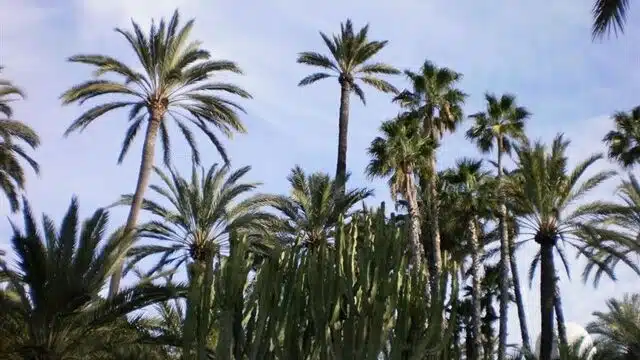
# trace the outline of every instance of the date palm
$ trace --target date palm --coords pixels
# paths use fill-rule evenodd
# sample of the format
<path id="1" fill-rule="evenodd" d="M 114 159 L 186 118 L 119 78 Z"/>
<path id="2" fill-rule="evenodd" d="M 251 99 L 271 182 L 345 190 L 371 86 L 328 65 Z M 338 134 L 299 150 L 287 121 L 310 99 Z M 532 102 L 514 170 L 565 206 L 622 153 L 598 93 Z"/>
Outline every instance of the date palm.
<path id="1" fill-rule="evenodd" d="M 618 196 L 622 203 L 609 204 L 607 223 L 622 230 L 611 235 L 618 235 L 612 239 L 602 239 L 602 245 L 607 247 L 607 251 L 595 251 L 595 249 L 588 249 L 591 260 L 586 266 L 583 272 L 583 280 L 587 281 L 589 277 L 593 275 L 593 285 L 597 286 L 603 274 L 615 279 L 615 267 L 621 262 L 640 275 L 640 267 L 633 261 L 627 261 L 627 258 L 631 258 L 635 255 L 640 254 L 640 184 L 635 176 L 630 174 L 628 180 L 623 180 L 618 187 Z"/>
<path id="2" fill-rule="evenodd" d="M 467 95 L 456 87 L 463 75 L 445 67 L 440 68 L 427 59 L 417 73 L 405 69 L 405 74 L 409 79 L 411 88 L 401 92 L 394 100 L 406 109 L 407 113 L 417 117 L 422 124 L 423 135 L 431 141 L 434 146 L 438 146 L 443 135 L 447 132 L 453 132 L 463 119 L 462 105 Z M 436 294 L 439 288 L 441 268 L 440 234 L 438 226 L 439 210 L 437 184 L 436 153 L 432 151 L 427 151 L 423 154 L 427 166 L 422 169 L 419 175 L 419 185 L 424 193 L 423 197 L 430 200 L 425 202 L 428 207 L 428 218 L 424 225 L 422 236 L 429 234 L 430 244 L 427 255 L 430 275 L 430 284 L 432 293 Z"/>
<path id="3" fill-rule="evenodd" d="M 592 10 L 593 21 L 592 28 L 592 35 L 593 39 L 600 38 L 611 33 L 613 31 L 617 36 L 618 32 L 623 33 L 627 18 L 627 13 L 630 6 L 630 0 L 595 0 Z"/>
<path id="4" fill-rule="evenodd" d="M 0 336 L 3 340 L 1 359 L 19 358 L 32 360 L 85 358 L 104 348 L 105 342 L 116 337 L 116 332 L 131 329 L 121 317 L 150 304 L 184 294 L 178 285 L 172 288 L 150 285 L 137 285 L 124 290 L 109 300 L 102 299 L 100 294 L 118 263 L 126 254 L 126 242 L 131 237 L 123 237 L 121 231 L 116 231 L 108 239 L 103 239 L 108 223 L 108 215 L 105 210 L 99 209 L 89 218 L 80 224 L 77 199 L 73 199 L 59 227 L 47 215 L 43 216 L 42 231 L 38 227 L 26 200 L 23 207 L 24 230 L 13 224 L 13 236 L 11 240 L 17 260 L 12 268 L 0 262 L 0 272 L 8 278 L 11 290 L 0 292 Z"/>
<path id="5" fill-rule="evenodd" d="M 187 312 L 184 324 L 185 346 L 184 353 L 188 354 L 195 340 L 200 354 L 204 351 L 210 323 L 209 312 L 213 282 L 214 260 L 224 252 L 228 252 L 229 238 L 232 233 L 249 236 L 251 240 L 256 240 L 255 247 L 265 247 L 258 242 L 264 239 L 269 227 L 275 220 L 274 216 L 263 211 L 265 207 L 275 203 L 274 197 L 267 195 L 253 195 L 240 199 L 254 191 L 260 183 L 244 183 L 239 181 L 250 171 L 249 165 L 232 172 L 228 166 L 220 167 L 216 163 L 205 172 L 202 168 L 202 175 L 194 165 L 190 179 L 186 179 L 172 169 L 169 176 L 156 167 L 155 172 L 162 182 L 161 186 L 151 186 L 151 190 L 167 203 L 165 204 L 147 198 L 143 202 L 143 209 L 151 213 L 155 219 L 141 227 L 140 237 L 155 242 L 149 245 L 139 245 L 131 249 L 132 265 L 142 259 L 154 254 L 161 255 L 160 262 L 150 270 L 150 274 L 171 263 L 174 269 L 186 263 L 188 268 L 190 292 L 187 301 Z M 123 195 L 119 204 L 130 205 L 134 198 L 133 194 Z"/>
<path id="6" fill-rule="evenodd" d="M 636 165 L 640 160 L 640 106 L 634 108 L 629 112 L 618 112 L 613 115 L 615 129 L 608 132 L 603 139 L 608 148 L 608 155 L 610 159 L 614 160 L 624 168 L 628 169 Z"/>
<path id="7" fill-rule="evenodd" d="M 406 116 L 399 116 L 392 120 L 386 121 L 380 126 L 381 135 L 375 138 L 368 149 L 368 153 L 371 159 L 366 171 L 369 177 L 377 177 L 388 178 L 392 199 L 397 202 L 399 194 L 406 202 L 409 214 L 410 228 L 411 264 L 417 269 L 423 269 L 424 250 L 420 240 L 420 225 L 419 194 L 416 182 L 416 175 L 420 167 L 425 152 L 434 150 L 427 138 L 422 136 L 419 117 L 408 115 Z"/>
<path id="8" fill-rule="evenodd" d="M 471 257 L 471 266 L 470 273 L 472 277 L 471 297 L 472 309 L 472 317 L 471 338 L 475 342 L 470 346 L 472 355 L 471 359 L 483 359 L 482 352 L 483 348 L 482 339 L 479 332 L 481 325 L 481 288 L 482 276 L 481 272 L 483 253 L 481 241 L 481 227 L 480 216 L 487 214 L 493 202 L 493 178 L 489 172 L 483 169 L 481 160 L 462 158 L 456 162 L 456 166 L 443 172 L 440 177 L 446 185 L 447 191 L 455 195 L 456 202 L 449 211 L 453 213 L 456 222 L 466 222 L 467 228 L 465 232 L 469 240 L 469 250 Z"/>
<path id="9" fill-rule="evenodd" d="M 21 160 L 26 161 L 35 172 L 39 174 L 39 165 L 32 157 L 28 155 L 22 143 L 33 149 L 37 148 L 40 143 L 40 139 L 36 132 L 30 127 L 24 123 L 13 119 L 13 110 L 10 104 L 16 100 L 24 98 L 24 92 L 9 81 L 4 79 L 0 79 L 0 176 L 0 187 L 7 198 L 12 212 L 19 211 L 19 191 L 24 189 L 26 180 L 24 170 L 21 164 Z M 4 67 L 0 66 L 0 73 Z"/>
<path id="10" fill-rule="evenodd" d="M 475 143 L 481 152 L 486 153 L 496 150 L 497 160 L 497 174 L 499 209 L 500 251 L 500 263 L 502 287 L 500 301 L 500 320 L 498 354 L 498 359 L 504 359 L 506 353 L 508 300 L 510 252 L 510 238 L 506 222 L 507 218 L 507 211 L 502 193 L 503 165 L 502 160 L 504 154 L 510 154 L 512 148 L 515 143 L 525 138 L 524 128 L 526 119 L 531 115 L 525 107 L 518 106 L 514 94 L 505 94 L 499 97 L 490 93 L 485 94 L 486 110 L 470 115 L 474 123 L 465 136 Z M 524 348 L 529 349 L 529 336 L 525 330 L 522 334 Z M 520 322 L 527 322 L 521 318 Z M 527 328 L 521 326 L 521 330 Z"/>
<path id="11" fill-rule="evenodd" d="M 567 168 L 566 150 L 570 142 L 559 135 L 554 140 L 550 149 L 540 142 L 531 144 L 527 142 L 517 148 L 517 171 L 507 184 L 505 190 L 521 230 L 520 234 L 527 240 L 533 240 L 540 245 L 540 251 L 534 262 L 540 261 L 541 273 L 540 297 L 541 303 L 541 360 L 550 360 L 552 350 L 554 305 L 556 297 L 557 276 L 554 261 L 554 249 L 558 252 L 566 268 L 567 265 L 563 250 L 565 246 L 573 247 L 579 254 L 587 256 L 583 249 L 587 246 L 598 247 L 598 242 L 593 240 L 594 234 L 607 235 L 598 222 L 606 212 L 607 204 L 598 201 L 583 203 L 578 203 L 595 188 L 616 173 L 611 171 L 598 172 L 584 181 L 582 179 L 587 171 L 602 158 L 602 154 L 595 154 L 582 161 L 572 171 Z"/>
<path id="12" fill-rule="evenodd" d="M 607 359 L 618 360 L 628 360 L 640 358 L 640 294 L 626 294 L 622 300 L 610 299 L 607 302 L 607 312 L 594 312 L 596 320 L 590 323 L 587 328 L 590 333 L 599 336 L 602 343 L 606 345 L 609 352 Z"/>
<path id="13" fill-rule="evenodd" d="M 284 242 L 292 243 L 298 236 L 305 246 L 316 246 L 334 238 L 334 231 L 341 217 L 346 218 L 350 217 L 352 213 L 350 211 L 354 206 L 372 195 L 374 191 L 367 189 L 350 189 L 342 196 L 335 190 L 339 186 L 337 180 L 333 179 L 327 174 L 318 172 L 307 175 L 300 166 L 295 166 L 288 177 L 291 188 L 290 196 L 280 196 L 274 206 L 282 215 L 279 228 L 280 235 Z"/>
<path id="14" fill-rule="evenodd" d="M 237 65 L 231 61 L 211 59 L 209 52 L 203 49 L 199 41 L 190 41 L 189 37 L 195 21 L 190 19 L 184 26 L 179 26 L 179 15 L 176 10 L 168 23 L 161 19 L 159 26 L 152 25 L 148 34 L 144 34 L 137 23 L 132 22 L 133 32 L 121 29 L 115 29 L 126 39 L 140 63 L 135 67 L 130 67 L 117 59 L 106 55 L 76 55 L 70 58 L 71 62 L 95 66 L 94 78 L 69 89 L 61 96 L 64 104 L 76 103 L 80 104 L 102 95 L 116 96 L 118 100 L 111 99 L 91 108 L 75 119 L 65 134 L 83 130 L 97 119 L 118 109 L 129 109 L 128 118 L 131 124 L 126 132 L 118 162 L 122 161 L 139 129 L 146 125 L 138 178 L 132 203 L 124 231 L 129 234 L 135 226 L 154 164 L 156 141 L 159 133 L 164 156 L 164 162 L 169 165 L 171 147 L 168 127 L 170 118 L 183 135 L 191 150 L 193 160 L 198 164 L 200 156 L 191 126 L 202 131 L 216 148 L 224 160 L 229 162 L 221 141 L 211 128 L 216 128 L 229 138 L 235 132 L 246 132 L 236 112 L 243 110 L 240 106 L 219 95 L 226 94 L 247 98 L 250 94 L 233 84 L 217 82 L 212 79 L 221 72 L 242 73 Z M 122 273 L 121 269 L 114 274 L 110 289 L 110 295 L 117 293 Z M 119 81 L 103 79 L 106 74 L 122 77 Z M 143 72 L 136 71 L 139 66 Z"/>
<path id="15" fill-rule="evenodd" d="M 356 32 L 350 19 L 341 24 L 340 34 L 330 37 L 320 31 L 320 35 L 329 51 L 329 56 L 316 52 L 303 52 L 298 55 L 297 62 L 319 68 L 320 72 L 314 73 L 302 79 L 298 85 L 305 86 L 327 78 L 337 78 L 341 89 L 339 115 L 338 153 L 335 178 L 339 186 L 337 190 L 344 193 L 346 186 L 348 129 L 349 119 L 350 97 L 352 93 L 356 94 L 365 105 L 366 103 L 365 94 L 359 83 L 363 83 L 385 93 L 397 93 L 396 87 L 377 76 L 384 75 L 399 74 L 398 70 L 388 64 L 372 61 L 375 56 L 387 45 L 388 41 L 369 40 L 368 36 L 369 24 L 365 26 Z"/>

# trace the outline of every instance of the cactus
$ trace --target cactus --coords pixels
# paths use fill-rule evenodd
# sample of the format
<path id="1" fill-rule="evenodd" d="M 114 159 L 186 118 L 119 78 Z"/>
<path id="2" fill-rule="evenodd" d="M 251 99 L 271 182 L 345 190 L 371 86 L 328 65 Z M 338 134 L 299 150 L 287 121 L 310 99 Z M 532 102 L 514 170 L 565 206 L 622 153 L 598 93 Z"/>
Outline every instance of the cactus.
<path id="1" fill-rule="evenodd" d="M 214 269 L 214 288 L 211 312 L 217 334 L 215 347 L 209 349 L 210 357 L 219 360 L 308 360 L 376 360 L 382 358 L 397 360 L 445 359 L 451 329 L 442 329 L 440 318 L 444 304 L 432 305 L 425 300 L 430 287 L 422 269 L 412 269 L 408 263 L 408 237 L 405 230 L 390 223 L 385 219 L 383 211 L 358 214 L 348 223 L 340 221 L 333 241 L 310 248 L 299 245 L 277 250 L 265 259 L 256 271 L 252 272 L 253 256 L 248 250 L 247 241 L 235 235 L 231 237 L 231 249 L 229 257 L 222 259 Z"/>

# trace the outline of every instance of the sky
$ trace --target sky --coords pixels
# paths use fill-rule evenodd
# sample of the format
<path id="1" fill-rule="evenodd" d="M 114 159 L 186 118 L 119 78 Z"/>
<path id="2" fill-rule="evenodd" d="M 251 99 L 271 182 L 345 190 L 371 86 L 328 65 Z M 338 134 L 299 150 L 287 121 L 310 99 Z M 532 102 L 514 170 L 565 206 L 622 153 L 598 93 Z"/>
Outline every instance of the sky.
<path id="1" fill-rule="evenodd" d="M 69 56 L 80 53 L 106 53 L 134 65 L 134 59 L 123 38 L 112 30 L 116 27 L 130 28 L 131 18 L 146 27 L 152 18 L 168 17 L 178 7 L 184 19 L 197 17 L 192 35 L 217 58 L 233 60 L 245 71 L 245 76 L 230 76 L 229 80 L 247 89 L 255 98 L 242 102 L 248 113 L 241 116 L 249 131 L 225 142 L 234 167 L 252 165 L 248 180 L 262 181 L 262 192 L 287 193 L 286 175 L 296 163 L 307 171 L 335 171 L 339 90 L 336 79 L 324 80 L 310 87 L 297 88 L 298 81 L 313 70 L 294 61 L 300 51 L 326 51 L 318 32 L 336 33 L 340 23 L 350 17 L 357 27 L 370 23 L 370 38 L 390 42 L 377 58 L 401 69 L 417 69 L 426 59 L 464 74 L 460 87 L 470 95 L 464 108 L 467 115 L 483 109 L 484 91 L 516 94 L 519 104 L 526 106 L 533 114 L 527 125 L 528 136 L 549 141 L 560 131 L 573 140 L 568 153 L 573 164 L 594 152 L 605 151 L 600 138 L 613 126 L 608 115 L 637 105 L 640 91 L 640 28 L 640 9 L 633 9 L 625 35 L 592 43 L 590 35 L 590 1 L 574 0 L 539 2 L 496 0 L 477 2 L 457 0 L 336 1 L 310 2 L 287 0 L 258 1 L 178 0 L 66 0 L 53 2 L 42 0 L 0 0 L 0 63 L 6 67 L 2 75 L 26 90 L 28 99 L 15 104 L 15 117 L 35 127 L 44 142 L 34 155 L 41 165 L 41 174 L 28 176 L 27 195 L 36 213 L 44 212 L 60 220 L 73 195 L 79 196 L 82 213 L 87 216 L 98 207 L 107 205 L 134 189 L 142 144 L 139 138 L 121 166 L 116 161 L 127 124 L 124 112 L 106 116 L 82 133 L 63 138 L 63 132 L 85 107 L 60 105 L 59 96 L 67 88 L 90 77 L 90 68 L 65 61 Z M 374 188 L 377 202 L 389 199 L 385 181 L 369 181 L 363 173 L 369 160 L 365 152 L 381 123 L 399 111 L 387 96 L 366 88 L 367 106 L 352 100 L 349 134 L 348 167 L 352 174 L 350 185 Z M 580 281 L 583 262 L 573 261 L 570 280 L 562 274 L 561 285 L 566 320 L 586 325 L 593 311 L 604 309 L 605 300 L 637 289 L 637 277 L 621 267 L 617 282 L 603 280 L 597 289 Z M 437 160 L 443 169 L 462 156 L 481 156 L 463 136 L 468 120 L 456 134 L 446 136 Z M 534 340 L 539 331 L 538 285 L 535 281 L 532 288 L 524 287 L 530 330 Z M 189 149 L 177 133 L 173 136 L 175 166 L 184 173 L 190 169 Z M 521 278 L 525 279 L 535 246 L 529 244 L 517 256 Z M 214 148 L 199 138 L 205 166 L 221 161 Z M 590 197 L 611 200 L 619 178 L 596 190 Z M 509 341 L 520 342 L 515 310 L 511 307 Z M 0 222 L 0 248 L 7 249 L 10 228 L 7 220 Z M 112 211 L 112 223 L 124 223 L 126 208 Z M 400 76 L 388 79 L 399 88 L 407 86 L 406 80 Z M 617 168 L 605 160 L 597 165 L 598 170 Z M 0 199 L 0 208 L 7 209 L 6 199 Z"/>

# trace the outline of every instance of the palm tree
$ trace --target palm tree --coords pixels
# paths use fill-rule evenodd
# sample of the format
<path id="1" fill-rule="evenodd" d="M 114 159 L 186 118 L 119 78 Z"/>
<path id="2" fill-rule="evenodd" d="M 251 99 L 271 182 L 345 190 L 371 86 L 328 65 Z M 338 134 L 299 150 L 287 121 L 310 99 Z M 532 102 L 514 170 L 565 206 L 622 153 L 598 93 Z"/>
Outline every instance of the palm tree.
<path id="1" fill-rule="evenodd" d="M 392 199 L 397 202 L 399 194 L 407 202 L 410 221 L 410 228 L 411 262 L 416 269 L 423 269 L 424 250 L 420 241 L 420 211 L 418 205 L 418 189 L 415 179 L 423 154 L 431 148 L 428 140 L 421 135 L 419 118 L 410 116 L 400 116 L 392 120 L 383 122 L 380 128 L 381 135 L 373 140 L 368 150 L 371 159 L 366 171 L 369 177 L 383 177 L 388 178 Z"/>
<path id="2" fill-rule="evenodd" d="M 630 174 L 628 180 L 624 180 L 618 187 L 617 192 L 622 204 L 617 203 L 609 205 L 608 213 L 611 215 L 606 218 L 606 223 L 620 230 L 609 235 L 613 235 L 600 240 L 600 247 L 605 248 L 605 252 L 597 249 L 585 249 L 589 253 L 590 259 L 583 272 L 583 282 L 593 275 L 593 285 L 597 286 L 603 274 L 615 280 L 615 267 L 621 262 L 640 275 L 640 268 L 635 261 L 627 260 L 640 253 L 640 184 L 635 176 Z"/>
<path id="3" fill-rule="evenodd" d="M 232 172 L 228 166 L 220 167 L 215 164 L 200 176 L 198 170 L 194 165 L 190 179 L 185 179 L 172 169 L 169 176 L 156 167 L 155 172 L 162 181 L 162 186 L 151 186 L 152 191 L 167 202 L 168 206 L 149 199 L 143 200 L 143 208 L 151 213 L 156 219 L 142 226 L 140 236 L 154 241 L 153 245 L 141 245 L 134 247 L 130 253 L 133 257 L 132 264 L 150 255 L 161 254 L 161 260 L 150 270 L 150 274 L 173 262 L 174 270 L 186 262 L 189 276 L 190 293 L 187 302 L 187 312 L 184 324 L 185 346 L 184 353 L 189 355 L 192 342 L 196 341 L 201 354 L 204 350 L 210 322 L 209 313 L 213 283 L 214 262 L 223 250 L 228 250 L 229 237 L 233 233 L 250 236 L 258 248 L 266 246 L 258 242 L 264 239 L 270 223 L 275 222 L 275 217 L 263 211 L 264 207 L 275 204 L 274 196 L 265 195 L 253 195 L 240 200 L 239 197 L 249 195 L 260 183 L 240 183 L 241 178 L 250 170 L 249 165 Z M 134 194 L 124 195 L 118 204 L 129 205 L 133 202 Z"/>
<path id="4" fill-rule="evenodd" d="M 624 168 L 628 169 L 637 164 L 640 160 L 640 105 L 628 112 L 616 112 L 613 117 L 615 125 L 615 129 L 608 132 L 602 140 L 608 145 L 608 154 L 609 158 L 616 161 Z"/>
<path id="5" fill-rule="evenodd" d="M 596 317 L 596 320 L 590 323 L 587 328 L 589 332 L 599 336 L 601 342 L 607 345 L 608 350 L 613 353 L 608 359 L 615 360 L 640 359 L 640 294 L 626 294 L 622 300 L 610 299 L 607 302 L 608 312 L 596 312 L 592 314 Z"/>
<path id="6" fill-rule="evenodd" d="M 540 262 L 541 272 L 540 294 L 541 298 L 541 360 L 550 360 L 553 334 L 553 318 L 557 281 L 554 260 L 554 248 L 558 251 L 563 263 L 567 266 L 563 248 L 568 245 L 583 255 L 588 255 L 583 251 L 585 244 L 597 248 L 598 244 L 594 240 L 594 234 L 603 234 L 598 221 L 608 205 L 597 201 L 576 205 L 578 201 L 603 182 L 616 173 L 611 171 L 599 172 L 582 182 L 581 179 L 587 170 L 603 156 L 596 153 L 580 163 L 571 172 L 567 168 L 567 158 L 565 154 L 570 142 L 559 135 L 553 141 L 550 151 L 540 141 L 533 144 L 525 143 L 516 149 L 517 157 L 517 172 L 507 185 L 506 191 L 521 229 L 521 235 L 526 236 L 526 240 L 533 240 L 540 245 L 540 250 L 533 263 Z M 536 268 L 532 264 L 532 272 Z"/>
<path id="7" fill-rule="evenodd" d="M 492 201 L 492 178 L 489 172 L 482 169 L 482 161 L 463 158 L 456 162 L 455 168 L 449 169 L 442 173 L 441 178 L 447 184 L 450 191 L 456 194 L 457 216 L 455 216 L 456 222 L 466 222 L 470 248 L 472 285 L 471 290 L 472 314 L 472 332 L 470 336 L 474 341 L 471 359 L 483 359 L 482 352 L 483 348 L 482 339 L 479 332 L 481 325 L 481 270 L 483 253 L 480 241 L 481 226 L 479 216 L 487 213 Z"/>
<path id="8" fill-rule="evenodd" d="M 7 198 L 12 212 L 19 211 L 19 191 L 24 189 L 26 180 L 23 168 L 20 163 L 20 159 L 26 161 L 38 175 L 39 171 L 39 165 L 33 158 L 28 155 L 23 146 L 14 141 L 23 142 L 33 149 L 37 148 L 40 143 L 40 139 L 36 132 L 30 127 L 22 122 L 12 119 L 13 113 L 10 103 L 15 100 L 24 98 L 25 96 L 22 90 L 15 86 L 8 80 L 0 79 L 0 113 L 2 117 L 0 121 L 0 165 L 0 187 Z M 4 67 L 0 65 L 0 73 Z"/>
<path id="9" fill-rule="evenodd" d="M 368 189 L 350 189 L 343 195 L 339 195 L 336 191 L 336 187 L 340 185 L 327 174 L 319 172 L 307 175 L 300 166 L 295 166 L 288 177 L 292 193 L 288 196 L 280 196 L 274 206 L 283 216 L 280 223 L 280 236 L 285 243 L 292 243 L 297 239 L 307 246 L 316 246 L 324 243 L 334 237 L 334 229 L 338 224 L 341 217 L 346 218 L 351 216 L 350 210 L 358 203 L 373 195 L 373 191 Z"/>
<path id="10" fill-rule="evenodd" d="M 372 62 L 373 58 L 387 45 L 388 41 L 369 40 L 368 35 L 369 25 L 366 25 L 355 33 L 351 20 L 347 19 L 345 23 L 341 23 L 341 33 L 331 38 L 321 31 L 320 34 L 330 54 L 329 56 L 316 52 L 303 52 L 298 55 L 297 62 L 323 69 L 321 72 L 314 73 L 302 79 L 298 85 L 305 86 L 330 77 L 337 77 L 341 88 L 339 118 L 338 153 L 335 178 L 339 185 L 337 190 L 344 193 L 346 187 L 348 127 L 350 95 L 354 92 L 365 105 L 366 101 L 364 92 L 358 83 L 359 81 L 385 93 L 397 93 L 397 89 L 390 83 L 378 77 L 378 75 L 385 75 L 398 74 L 399 70 L 385 63 Z"/>
<path id="11" fill-rule="evenodd" d="M 592 35 L 593 39 L 600 38 L 611 33 L 612 30 L 616 34 L 624 32 L 624 27 L 627 19 L 627 15 L 630 5 L 630 0 L 595 0 L 592 10 L 593 21 L 592 30 Z"/>
<path id="12" fill-rule="evenodd" d="M 505 94 L 498 98 L 495 94 L 485 93 L 486 107 L 485 112 L 479 112 L 469 116 L 475 121 L 472 127 L 466 132 L 466 137 L 476 143 L 481 152 L 488 153 L 492 151 L 495 145 L 497 155 L 499 216 L 500 242 L 500 256 L 501 278 L 502 284 L 500 302 L 500 319 L 498 357 L 500 360 L 504 359 L 506 353 L 508 300 L 510 252 L 510 238 L 506 222 L 507 218 L 507 211 L 502 193 L 503 164 L 502 160 L 503 154 L 510 154 L 514 143 L 525 138 L 524 130 L 525 120 L 531 115 L 526 108 L 516 104 L 515 95 Z M 526 332 L 522 334 L 524 347 L 529 348 L 529 336 Z M 521 318 L 521 322 L 527 321 Z"/>
<path id="13" fill-rule="evenodd" d="M 78 220 L 78 201 L 73 199 L 59 227 L 47 216 L 43 215 L 43 229 L 39 230 L 26 200 L 23 207 L 24 231 L 13 225 L 13 236 L 11 240 L 17 259 L 15 268 L 11 268 L 0 262 L 0 272 L 8 278 L 11 290 L 0 292 L 0 336 L 3 340 L 2 349 L 8 353 L 0 354 L 2 359 L 15 357 L 32 360 L 84 358 L 90 354 L 95 354 L 115 332 L 131 329 L 121 317 L 156 302 L 184 294 L 180 286 L 170 288 L 152 285 L 138 285 L 124 290 L 109 300 L 101 299 L 100 294 L 117 265 L 126 254 L 126 241 L 132 237 L 123 237 L 121 231 L 117 231 L 107 239 L 102 239 L 108 225 L 108 213 L 100 208 L 89 218 L 80 224 Z"/>
<path id="14" fill-rule="evenodd" d="M 223 146 L 211 127 L 217 128 L 226 136 L 231 137 L 234 131 L 246 132 L 236 113 L 243 110 L 239 105 L 217 94 L 221 92 L 246 98 L 251 96 L 236 85 L 212 81 L 213 77 L 222 72 L 242 73 L 236 64 L 225 60 L 212 60 L 209 52 L 200 47 L 200 41 L 189 42 L 189 36 L 195 21 L 190 19 L 184 26 L 179 27 L 179 15 L 177 9 L 168 24 L 161 20 L 159 26 L 152 25 L 148 35 L 144 34 L 137 23 L 132 22 L 134 33 L 121 29 L 116 29 L 127 41 L 136 55 L 143 72 L 141 73 L 112 57 L 104 55 L 76 55 L 70 58 L 71 62 L 96 66 L 94 74 L 96 78 L 72 87 L 62 95 L 63 104 L 77 103 L 82 104 L 86 101 L 102 95 L 119 96 L 120 100 L 103 103 L 92 107 L 77 118 L 66 131 L 65 135 L 83 130 L 97 119 L 115 110 L 129 108 L 129 119 L 132 123 L 126 133 L 117 163 L 121 163 L 139 129 L 146 123 L 146 128 L 138 178 L 131 207 L 124 232 L 130 233 L 136 224 L 154 163 L 156 140 L 159 132 L 166 165 L 170 163 L 170 140 L 167 121 L 171 118 L 184 136 L 191 150 L 194 162 L 199 163 L 200 156 L 190 124 L 202 131 L 217 149 L 224 161 L 229 162 Z M 114 273 L 109 292 L 111 296 L 117 292 L 122 274 L 121 269 Z M 100 79 L 105 74 L 121 75 L 122 81 Z"/>
<path id="15" fill-rule="evenodd" d="M 423 231 L 423 237 L 429 230 L 430 246 L 428 251 L 431 292 L 437 295 L 441 270 L 440 235 L 438 225 L 439 213 L 438 204 L 436 158 L 435 149 L 438 145 L 445 132 L 453 132 L 463 118 L 461 106 L 467 95 L 455 87 L 461 79 L 462 75 L 446 67 L 440 68 L 428 60 L 423 63 L 418 73 L 405 69 L 405 75 L 409 78 L 411 87 L 401 92 L 394 100 L 399 103 L 422 122 L 423 135 L 433 143 L 433 149 L 427 149 L 424 155 L 427 165 L 420 175 L 420 187 L 424 192 L 425 203 L 429 208 L 425 213 L 429 215 L 428 220 L 424 225 L 427 231 Z"/>

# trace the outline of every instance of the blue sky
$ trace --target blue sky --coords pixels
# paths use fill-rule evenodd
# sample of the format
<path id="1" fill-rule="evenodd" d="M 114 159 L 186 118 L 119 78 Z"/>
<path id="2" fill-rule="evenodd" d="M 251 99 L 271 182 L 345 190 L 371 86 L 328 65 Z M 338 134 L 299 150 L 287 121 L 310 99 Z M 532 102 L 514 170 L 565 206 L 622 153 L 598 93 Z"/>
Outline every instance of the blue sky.
<path id="1" fill-rule="evenodd" d="M 249 112 L 243 119 L 250 132 L 226 142 L 235 166 L 252 165 L 250 179 L 263 181 L 262 191 L 283 193 L 288 189 L 285 178 L 292 166 L 300 163 L 307 171 L 334 171 L 337 136 L 338 83 L 328 79 L 312 87 L 298 88 L 296 83 L 312 69 L 294 63 L 298 51 L 325 50 L 317 30 L 330 33 L 339 30 L 339 23 L 349 17 L 359 26 L 369 21 L 371 38 L 390 40 L 389 46 L 381 52 L 379 59 L 401 68 L 416 69 L 426 58 L 465 74 L 461 86 L 470 96 L 465 107 L 467 114 L 483 109 L 483 92 L 512 92 L 534 113 L 527 126 L 530 137 L 550 140 L 556 132 L 563 132 L 573 140 L 569 153 L 573 162 L 604 148 L 599 141 L 612 124 L 607 116 L 616 110 L 626 110 L 637 104 L 640 90 L 639 32 L 640 9 L 632 14 L 626 36 L 592 44 L 590 37 L 590 1 L 535 2 L 496 0 L 482 2 L 403 0 L 394 1 L 308 2 L 287 0 L 226 2 L 214 0 L 68 0 L 56 2 L 27 0 L 0 0 L 0 64 L 6 65 L 5 76 L 26 89 L 28 100 L 15 105 L 16 117 L 31 124 L 43 137 L 43 144 L 35 155 L 42 167 L 41 177 L 30 176 L 27 190 L 35 211 L 61 217 L 73 194 L 78 194 L 84 214 L 111 202 L 134 189 L 142 141 L 135 142 L 122 166 L 115 164 L 126 126 L 124 113 L 107 116 L 82 133 L 64 139 L 61 135 L 80 110 L 77 106 L 60 107 L 58 96 L 68 87 L 90 76 L 90 69 L 64 61 L 75 53 L 105 53 L 130 61 L 134 60 L 121 37 L 112 31 L 115 26 L 128 27 L 131 17 L 146 25 L 152 17 L 168 16 L 178 6 L 185 18 L 197 17 L 193 34 L 217 57 L 236 61 L 247 75 L 229 78 L 252 93 L 255 99 L 243 103 Z M 376 134 L 379 123 L 397 112 L 387 96 L 367 90 L 368 106 L 352 100 L 348 161 L 352 185 L 373 187 L 381 201 L 389 197 L 384 181 L 368 182 L 363 173 L 368 160 L 365 149 Z M 581 262 L 574 262 L 572 282 L 562 277 L 562 291 L 567 320 L 585 324 L 593 311 L 603 308 L 605 299 L 638 289 L 637 280 L 629 271 L 620 271 L 619 282 L 603 281 L 597 289 L 580 283 Z M 476 151 L 462 136 L 465 124 L 459 133 L 445 138 L 439 157 L 439 166 L 447 167 L 459 156 L 477 156 Z M 535 282 L 532 290 L 525 288 L 531 334 L 539 333 L 538 291 Z M 190 168 L 188 149 L 177 135 L 173 139 L 175 164 L 184 172 Z M 521 276 L 525 278 L 533 247 L 528 247 L 519 256 Z M 212 147 L 201 141 L 205 165 L 220 160 Z M 596 198 L 611 198 L 617 179 L 593 193 Z M 514 311 L 510 317 L 510 341 L 519 341 L 518 329 Z M 0 223 L 0 247 L 6 247 L 9 230 L 7 221 Z M 113 212 L 113 222 L 124 221 L 126 208 Z M 390 80 L 399 87 L 407 85 L 402 76 Z M 602 161 L 600 168 L 612 168 L 611 164 Z M 5 210 L 8 204 L 1 198 L 0 204 Z"/>

